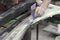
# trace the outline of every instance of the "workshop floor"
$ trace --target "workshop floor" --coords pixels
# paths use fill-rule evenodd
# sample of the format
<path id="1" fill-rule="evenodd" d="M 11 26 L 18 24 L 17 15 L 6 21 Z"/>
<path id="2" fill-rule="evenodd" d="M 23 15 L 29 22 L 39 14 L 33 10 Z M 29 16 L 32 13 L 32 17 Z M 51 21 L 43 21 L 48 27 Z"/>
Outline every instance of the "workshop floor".
<path id="1" fill-rule="evenodd" d="M 54 36 L 53 38 L 50 33 L 44 32 L 42 29 L 45 27 L 40 25 L 39 28 L 39 40 L 54 40 Z M 32 33 L 31 40 L 36 40 L 36 28 L 32 30 Z"/>

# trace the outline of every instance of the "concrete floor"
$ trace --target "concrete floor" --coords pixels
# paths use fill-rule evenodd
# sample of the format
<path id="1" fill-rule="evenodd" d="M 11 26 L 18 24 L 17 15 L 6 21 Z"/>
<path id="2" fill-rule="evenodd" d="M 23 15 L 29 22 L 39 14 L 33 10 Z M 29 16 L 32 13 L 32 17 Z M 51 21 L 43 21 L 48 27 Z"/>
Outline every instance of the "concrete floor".
<path id="1" fill-rule="evenodd" d="M 54 37 L 51 36 L 51 33 L 44 32 L 42 29 L 45 27 L 41 25 L 39 25 L 39 40 L 54 40 Z M 36 40 L 36 29 L 35 27 L 32 31 L 32 33 L 31 40 Z"/>

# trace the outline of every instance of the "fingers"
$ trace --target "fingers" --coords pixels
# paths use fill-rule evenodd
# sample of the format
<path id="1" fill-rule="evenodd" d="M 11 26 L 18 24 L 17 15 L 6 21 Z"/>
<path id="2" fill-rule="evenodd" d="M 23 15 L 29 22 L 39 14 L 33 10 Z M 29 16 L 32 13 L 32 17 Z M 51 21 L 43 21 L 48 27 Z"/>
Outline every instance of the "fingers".
<path id="1" fill-rule="evenodd" d="M 35 11 L 35 15 L 36 17 L 40 17 L 42 14 L 41 15 L 42 12 L 40 8 L 41 7 L 37 7 Z"/>
<path id="2" fill-rule="evenodd" d="M 38 17 L 39 17 L 43 15 L 45 10 L 43 8 L 39 7 L 37 7 L 35 11 L 35 16 Z"/>
<path id="3" fill-rule="evenodd" d="M 38 11 L 39 16 L 42 16 L 44 13 L 45 12 L 41 9 L 39 10 Z"/>

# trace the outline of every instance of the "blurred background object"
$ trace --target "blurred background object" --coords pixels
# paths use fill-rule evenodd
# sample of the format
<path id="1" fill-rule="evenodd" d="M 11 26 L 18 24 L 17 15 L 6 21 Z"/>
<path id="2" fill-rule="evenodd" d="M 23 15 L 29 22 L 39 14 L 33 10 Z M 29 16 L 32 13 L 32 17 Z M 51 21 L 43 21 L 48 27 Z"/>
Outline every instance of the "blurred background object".
<path id="1" fill-rule="evenodd" d="M 60 6 L 60 0 L 52 0 L 52 2 L 51 3 L 56 5 L 59 6 Z"/>
<path id="2" fill-rule="evenodd" d="M 9 9 L 14 6 L 15 6 L 21 2 L 24 2 L 26 0 L 0 0 L 0 13 L 1 13 Z"/>

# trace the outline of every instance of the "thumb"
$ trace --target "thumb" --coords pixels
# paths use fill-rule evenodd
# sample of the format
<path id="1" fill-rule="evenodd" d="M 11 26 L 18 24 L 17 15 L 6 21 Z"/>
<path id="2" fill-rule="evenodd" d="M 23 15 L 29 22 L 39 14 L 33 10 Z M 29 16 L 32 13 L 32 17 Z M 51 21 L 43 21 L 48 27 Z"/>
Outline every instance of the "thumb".
<path id="1" fill-rule="evenodd" d="M 38 12 L 39 8 L 38 6 L 35 11 L 35 16 L 38 16 Z"/>

